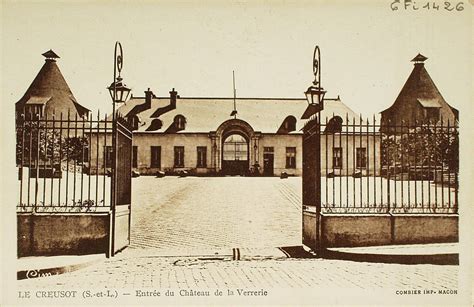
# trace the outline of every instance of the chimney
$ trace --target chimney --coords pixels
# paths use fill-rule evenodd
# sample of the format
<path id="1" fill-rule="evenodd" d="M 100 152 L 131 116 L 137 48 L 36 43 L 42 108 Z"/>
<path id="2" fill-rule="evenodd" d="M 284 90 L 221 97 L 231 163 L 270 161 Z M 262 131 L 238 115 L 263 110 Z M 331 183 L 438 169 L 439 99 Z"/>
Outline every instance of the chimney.
<path id="1" fill-rule="evenodd" d="M 145 109 L 150 109 L 151 107 L 152 98 L 156 96 L 152 92 L 149 87 L 147 91 L 145 91 L 145 103 L 144 105 Z"/>
<path id="2" fill-rule="evenodd" d="M 176 109 L 176 101 L 179 96 L 177 94 L 177 90 L 176 92 L 174 88 L 173 87 L 172 91 L 168 92 L 170 93 L 170 108 L 172 109 Z"/>

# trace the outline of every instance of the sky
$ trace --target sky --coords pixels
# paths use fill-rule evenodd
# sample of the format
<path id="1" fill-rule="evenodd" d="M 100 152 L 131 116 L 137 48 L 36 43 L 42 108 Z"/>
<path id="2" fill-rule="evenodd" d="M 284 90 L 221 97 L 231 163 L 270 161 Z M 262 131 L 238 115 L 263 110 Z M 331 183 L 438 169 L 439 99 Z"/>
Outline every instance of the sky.
<path id="1" fill-rule="evenodd" d="M 148 87 L 158 96 L 168 96 L 171 89 L 175 87 L 181 97 L 232 97 L 232 71 L 235 70 L 237 97 L 281 97 L 304 98 L 304 92 L 312 80 L 312 58 L 315 45 L 319 45 L 321 51 L 322 85 L 327 91 L 326 97 L 339 97 L 351 108 L 365 117 L 382 111 L 393 103 L 413 68 L 410 60 L 420 52 L 427 57 L 426 68 L 447 102 L 461 111 L 469 107 L 471 102 L 471 14 L 469 6 L 462 11 L 404 9 L 401 5 L 395 12 L 389 7 L 393 0 L 367 1 L 326 1 L 306 2 L 258 1 L 252 2 L 238 1 L 226 3 L 222 1 L 194 2 L 151 1 L 133 2 L 88 1 L 76 2 L 38 1 L 32 2 L 2 1 L 2 109 L 11 109 L 22 96 L 44 63 L 43 52 L 52 49 L 59 55 L 58 64 L 76 99 L 90 110 L 111 113 L 112 103 L 106 88 L 113 80 L 114 43 L 120 40 L 124 51 L 123 79 L 135 96 L 142 96 Z"/>

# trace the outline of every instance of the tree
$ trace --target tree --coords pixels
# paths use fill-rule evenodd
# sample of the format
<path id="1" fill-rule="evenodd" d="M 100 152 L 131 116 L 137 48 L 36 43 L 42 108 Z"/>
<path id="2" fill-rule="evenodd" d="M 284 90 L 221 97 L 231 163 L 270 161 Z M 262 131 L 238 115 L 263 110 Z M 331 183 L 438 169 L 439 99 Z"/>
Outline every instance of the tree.
<path id="1" fill-rule="evenodd" d="M 459 164 L 459 140 L 457 128 L 453 127 L 426 125 L 421 125 L 417 127 L 409 128 L 406 132 L 386 134 L 382 141 L 382 164 L 396 173 L 409 171 L 409 169 L 414 167 L 423 169 L 430 168 L 436 169 L 443 168 L 447 168 L 451 172 L 458 172 Z"/>
<path id="2" fill-rule="evenodd" d="M 60 130 L 57 126 L 49 126 L 40 120 L 34 121 L 25 120 L 21 121 L 17 121 L 16 130 L 16 160 L 17 166 L 35 166 L 38 164 L 46 165 L 50 167 L 57 166 L 64 162 L 68 162 L 74 165 L 88 160 L 86 152 L 89 145 L 87 137 L 83 135 L 73 136 L 67 135 L 64 129 Z"/>

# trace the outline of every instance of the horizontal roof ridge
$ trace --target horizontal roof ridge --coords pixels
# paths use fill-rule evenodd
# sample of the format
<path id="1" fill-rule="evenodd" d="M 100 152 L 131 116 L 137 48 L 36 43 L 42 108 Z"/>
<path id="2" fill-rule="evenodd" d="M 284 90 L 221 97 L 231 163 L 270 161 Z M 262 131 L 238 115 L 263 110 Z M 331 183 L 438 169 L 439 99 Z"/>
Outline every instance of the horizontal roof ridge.
<path id="1" fill-rule="evenodd" d="M 305 100 L 305 98 L 282 98 L 262 97 L 237 97 L 236 100 Z M 214 100 L 232 100 L 235 98 L 231 97 L 181 97 L 181 96 L 176 99 L 199 99 L 203 100 L 207 99 Z M 154 97 L 153 99 L 168 99 L 171 97 L 167 96 L 162 96 L 158 97 Z M 130 99 L 143 99 L 146 97 L 142 96 L 134 96 Z"/>
<path id="2" fill-rule="evenodd" d="M 270 97 L 237 97 L 236 100 L 293 100 L 297 101 L 306 100 L 305 98 L 292 98 Z M 232 100 L 235 98 L 231 97 L 179 97 L 176 99 L 189 100 Z M 340 99 L 338 98 L 324 98 L 324 100 L 331 101 L 340 101 Z M 130 100 L 135 99 L 145 99 L 145 97 L 143 96 L 134 96 L 130 98 Z M 171 97 L 167 96 L 162 96 L 158 97 L 153 97 L 153 99 L 168 99 Z"/>

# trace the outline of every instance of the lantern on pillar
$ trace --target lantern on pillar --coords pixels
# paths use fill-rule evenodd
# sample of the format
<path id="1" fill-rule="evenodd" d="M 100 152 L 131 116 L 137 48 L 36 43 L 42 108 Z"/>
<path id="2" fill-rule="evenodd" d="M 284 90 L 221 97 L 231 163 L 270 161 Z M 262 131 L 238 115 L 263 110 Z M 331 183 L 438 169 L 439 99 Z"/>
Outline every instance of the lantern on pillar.
<path id="1" fill-rule="evenodd" d="M 112 99 L 115 103 L 122 103 L 126 102 L 131 91 L 131 89 L 126 86 L 122 81 L 123 80 L 120 76 L 118 77 L 117 77 L 115 82 L 111 83 L 111 84 L 108 88 L 110 94 Z"/>
<path id="2" fill-rule="evenodd" d="M 308 104 L 308 106 L 301 118 L 302 119 L 308 119 L 315 114 L 323 110 L 324 106 L 324 97 L 326 92 L 321 85 L 321 69 L 320 54 L 320 50 L 318 46 L 316 46 L 313 55 L 313 68 L 314 80 L 311 86 L 306 90 L 305 94 Z"/>
<path id="3" fill-rule="evenodd" d="M 123 82 L 121 76 L 121 72 L 123 65 L 123 50 L 120 42 L 116 42 L 115 46 L 114 57 L 114 78 L 112 84 L 106 89 L 108 89 L 113 102 L 113 112 L 115 116 L 115 103 L 122 103 L 126 101 L 131 91 L 131 89 L 126 86 Z"/>

